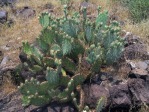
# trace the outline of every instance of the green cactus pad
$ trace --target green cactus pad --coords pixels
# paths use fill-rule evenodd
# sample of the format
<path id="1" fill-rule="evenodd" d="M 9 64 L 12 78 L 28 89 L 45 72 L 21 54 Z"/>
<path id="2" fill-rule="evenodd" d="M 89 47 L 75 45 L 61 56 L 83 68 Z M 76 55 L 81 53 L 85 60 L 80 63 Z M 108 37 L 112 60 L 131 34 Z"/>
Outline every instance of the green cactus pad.
<path id="1" fill-rule="evenodd" d="M 38 96 L 34 95 L 35 96 L 31 97 L 30 102 L 32 105 L 38 106 L 42 106 L 49 103 L 50 99 L 49 96 L 45 96 L 45 95 Z"/>
<path id="2" fill-rule="evenodd" d="M 70 59 L 66 58 L 63 58 L 62 61 L 63 62 L 62 65 L 64 68 L 65 69 L 67 69 L 65 70 L 73 73 L 75 72 L 77 67 L 75 63 Z"/>
<path id="3" fill-rule="evenodd" d="M 45 28 L 49 26 L 50 22 L 49 15 L 48 13 L 42 13 L 40 17 L 39 16 L 39 21 L 43 28 L 44 27 Z"/>
<path id="4" fill-rule="evenodd" d="M 54 67 L 55 65 L 54 59 L 50 57 L 44 57 L 43 59 L 43 63 L 47 65 L 46 66 L 50 67 Z"/>
<path id="5" fill-rule="evenodd" d="M 46 74 L 46 78 L 49 84 L 54 88 L 58 86 L 59 85 L 60 77 L 57 71 L 58 70 L 55 70 L 51 68 L 47 68 Z"/>
<path id="6" fill-rule="evenodd" d="M 27 79 L 25 83 L 20 85 L 19 89 L 22 94 L 26 95 L 30 95 L 35 94 L 38 90 L 37 80 L 33 78 L 31 79 L 33 80 L 29 81 Z"/>

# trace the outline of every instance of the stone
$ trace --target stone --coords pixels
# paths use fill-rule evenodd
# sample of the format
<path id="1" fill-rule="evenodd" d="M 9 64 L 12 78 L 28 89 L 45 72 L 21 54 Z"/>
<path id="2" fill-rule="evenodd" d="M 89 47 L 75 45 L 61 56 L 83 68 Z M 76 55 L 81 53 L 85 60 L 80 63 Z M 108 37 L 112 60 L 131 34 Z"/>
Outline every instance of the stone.
<path id="1" fill-rule="evenodd" d="M 127 48 L 126 46 L 122 54 L 121 59 L 121 60 L 125 59 L 126 60 L 132 60 L 136 59 L 143 60 L 149 60 L 149 54 L 147 52 L 147 46 L 144 44 L 137 43 L 135 44 L 129 45 Z"/>
<path id="2" fill-rule="evenodd" d="M 149 65 L 149 60 L 145 60 L 144 62 Z"/>
<path id="3" fill-rule="evenodd" d="M 129 89 L 127 83 L 125 84 L 121 84 L 113 86 L 110 88 L 109 87 L 109 91 L 111 99 L 111 107 L 114 108 L 121 108 L 121 107 L 125 108 L 129 108 L 131 105 L 131 97 L 129 91 Z"/>
<path id="4" fill-rule="evenodd" d="M 147 69 L 148 65 L 143 61 L 140 61 L 136 63 L 136 67 L 140 69 L 144 69 L 143 70 Z"/>
<path id="5" fill-rule="evenodd" d="M 129 79 L 128 82 L 129 91 L 131 92 L 132 97 L 132 101 L 135 106 L 137 106 L 135 105 L 139 106 L 143 103 L 145 103 L 147 106 L 149 103 L 149 82 L 147 82 L 144 80 L 139 78 L 135 78 L 133 79 Z"/>
<path id="6" fill-rule="evenodd" d="M 16 13 L 17 16 L 22 18 L 27 19 L 35 16 L 36 13 L 35 10 L 30 7 L 26 6 L 22 8 L 17 10 Z"/>
<path id="7" fill-rule="evenodd" d="M 134 35 L 130 32 L 126 32 L 125 36 L 123 38 L 125 39 L 126 43 L 125 47 L 126 46 L 127 46 L 137 43 L 141 43 L 142 45 L 142 43 L 139 36 Z"/>
<path id="8" fill-rule="evenodd" d="M 129 77 L 132 78 L 138 78 L 147 79 L 145 78 L 149 75 L 147 70 L 141 69 L 135 68 L 137 69 L 134 69 L 130 72 Z"/>
<path id="9" fill-rule="evenodd" d="M 15 92 L 8 94 L 3 93 L 5 92 L 0 92 L 0 112 L 15 112 L 13 111 L 18 112 L 23 112 L 24 110 L 21 103 L 21 96 L 19 92 Z"/>
<path id="10" fill-rule="evenodd" d="M 87 84 L 83 86 L 83 88 L 85 95 L 85 101 L 84 101 L 86 105 L 87 105 L 91 108 L 96 108 L 97 101 L 102 97 L 105 97 L 107 100 L 109 97 L 109 91 L 102 86 L 98 85 L 99 84 L 95 84 L 87 85 Z M 108 102 L 107 105 L 109 104 Z"/>
<path id="11" fill-rule="evenodd" d="M 148 63 L 147 65 L 146 61 L 137 61 L 133 60 L 135 61 L 128 60 L 127 61 L 130 65 L 132 69 L 137 69 L 135 68 L 146 70 L 148 67 Z"/>
<path id="12" fill-rule="evenodd" d="M 98 84 L 100 85 L 103 81 L 110 80 L 111 80 L 111 77 L 113 79 L 111 74 L 110 74 L 103 72 L 98 73 L 100 74 L 95 74 L 91 79 L 90 81 L 93 83 Z"/>
<path id="13" fill-rule="evenodd" d="M 0 64 L 0 68 L 3 66 L 5 66 L 9 60 L 9 57 L 7 56 L 5 56 L 2 60 Z"/>
<path id="14" fill-rule="evenodd" d="M 132 69 L 135 69 L 136 67 L 136 63 L 133 62 L 129 62 L 130 65 Z"/>
<path id="15" fill-rule="evenodd" d="M 12 5 L 16 3 L 18 1 L 16 0 L 0 0 L 0 6 L 8 5 Z"/>
<path id="16" fill-rule="evenodd" d="M 4 23 L 7 22 L 8 14 L 8 12 L 3 10 L 4 11 L 0 11 L 0 23 Z"/>
<path id="17" fill-rule="evenodd" d="M 42 107 L 35 108 L 29 111 L 32 112 L 76 112 L 77 111 L 74 107 L 70 102 L 68 103 L 61 103 L 61 104 L 56 102 L 52 102 L 54 103 L 51 103 Z"/>

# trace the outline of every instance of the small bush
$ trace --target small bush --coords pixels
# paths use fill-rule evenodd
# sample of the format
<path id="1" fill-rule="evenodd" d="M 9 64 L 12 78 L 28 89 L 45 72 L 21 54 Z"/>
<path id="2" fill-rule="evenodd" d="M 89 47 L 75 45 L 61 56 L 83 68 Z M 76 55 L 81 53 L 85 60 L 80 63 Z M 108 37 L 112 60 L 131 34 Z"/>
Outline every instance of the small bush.
<path id="1" fill-rule="evenodd" d="M 149 0 L 120 0 L 120 1 L 124 6 L 128 7 L 131 15 L 131 17 L 134 22 L 141 22 L 143 20 L 148 18 L 149 16 Z"/>

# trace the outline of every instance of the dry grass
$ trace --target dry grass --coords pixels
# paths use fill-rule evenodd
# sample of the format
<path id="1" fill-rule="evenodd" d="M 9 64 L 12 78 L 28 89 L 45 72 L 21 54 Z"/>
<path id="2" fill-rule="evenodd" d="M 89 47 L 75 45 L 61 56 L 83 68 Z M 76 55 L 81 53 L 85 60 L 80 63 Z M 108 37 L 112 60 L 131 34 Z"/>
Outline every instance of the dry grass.
<path id="1" fill-rule="evenodd" d="M 6 78 L 5 76 L 3 80 L 4 80 L 2 87 L 1 85 L 0 87 L 1 91 L 2 89 L 5 94 L 9 94 L 17 90 L 17 88 L 12 82 L 11 78 L 8 76 Z M 9 74 L 10 74 L 10 73 L 9 72 Z"/>
<path id="2" fill-rule="evenodd" d="M 132 32 L 136 35 L 140 36 L 140 37 L 146 41 L 148 44 L 149 42 L 149 19 L 147 20 L 140 22 L 142 23 L 133 24 L 130 22 L 129 22 L 122 28 L 125 29 L 127 31 Z"/>
<path id="3" fill-rule="evenodd" d="M 8 11 L 9 17 L 9 18 L 13 18 L 15 21 L 15 25 L 12 26 L 14 27 L 9 28 L 4 25 L 0 28 L 0 35 L 1 39 L 0 41 L 0 45 L 5 44 L 5 42 L 14 41 L 15 41 L 15 43 L 19 44 L 22 40 L 26 40 L 31 41 L 35 39 L 39 34 L 41 29 L 41 25 L 40 27 L 37 16 L 39 15 L 41 12 L 43 6 L 48 3 L 51 3 L 56 6 L 60 5 L 59 4 L 59 2 L 53 2 L 52 0 L 49 2 L 49 0 L 41 0 L 43 1 L 37 0 L 20 0 L 16 5 L 16 9 L 18 9 L 25 6 L 29 6 L 36 10 L 36 15 L 38 15 L 35 17 L 33 18 L 28 20 L 24 20 L 20 18 L 15 17 L 13 13 L 12 15 L 12 11 L 10 7 L 4 7 L 3 10 L 4 10 Z M 2 10 L 2 8 L 0 9 Z"/>
<path id="4" fill-rule="evenodd" d="M 20 62 L 19 61 L 18 55 L 20 51 L 19 52 L 19 47 L 22 46 L 22 41 L 26 41 L 24 40 L 31 42 L 35 41 L 35 38 L 38 37 L 39 34 L 41 30 L 41 27 L 38 20 L 38 16 L 43 10 L 44 5 L 48 3 L 51 3 L 54 7 L 55 14 L 56 13 L 60 13 L 61 8 L 58 8 L 58 7 L 60 4 L 61 3 L 57 1 L 41 0 L 43 1 L 37 0 L 22 0 L 18 1 L 15 7 L 15 9 L 20 9 L 22 7 L 27 6 L 32 7 L 35 11 L 36 9 L 36 16 L 27 20 L 21 19 L 23 18 L 18 18 L 13 14 L 11 9 L 10 7 L 6 7 L 0 8 L 0 10 L 4 10 L 8 11 L 8 17 L 13 19 L 15 22 L 13 26 L 9 28 L 5 25 L 1 25 L 0 30 L 0 46 L 5 46 L 7 45 L 12 49 L 5 51 L 4 52 L 5 57 L 7 54 L 12 60 L 12 62 L 16 63 Z"/>

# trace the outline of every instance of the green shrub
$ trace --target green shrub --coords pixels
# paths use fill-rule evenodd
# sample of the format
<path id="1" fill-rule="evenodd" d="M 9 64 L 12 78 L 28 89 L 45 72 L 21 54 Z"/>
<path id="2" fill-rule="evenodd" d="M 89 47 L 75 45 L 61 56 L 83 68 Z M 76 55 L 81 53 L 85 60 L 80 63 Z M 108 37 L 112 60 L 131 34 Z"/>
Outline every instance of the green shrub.
<path id="1" fill-rule="evenodd" d="M 123 39 L 119 35 L 120 30 L 119 25 L 116 21 L 111 22 L 107 27 L 108 17 L 108 11 L 101 12 L 98 10 L 99 14 L 96 19 L 96 21 L 92 21 L 87 18 L 87 9 L 84 7 L 82 7 L 82 17 L 77 11 L 72 15 L 68 15 L 67 6 L 64 6 L 64 16 L 59 18 L 50 16 L 48 13 L 42 13 L 39 19 L 40 23 L 43 28 L 40 35 L 37 39 L 38 46 L 31 45 L 27 42 L 23 42 L 23 51 L 27 56 L 28 60 L 23 64 L 24 67 L 34 73 L 36 75 L 30 80 L 26 80 L 25 83 L 19 86 L 20 91 L 23 95 L 23 106 L 31 104 L 40 106 L 48 103 L 53 101 L 66 102 L 72 100 L 76 105 L 76 100 L 74 100 L 77 93 L 75 90 L 78 85 L 82 85 L 84 81 L 88 79 L 92 75 L 99 72 L 102 64 L 110 65 L 118 59 L 123 49 Z M 45 82 L 39 82 L 36 78 L 37 74 L 42 74 L 45 78 Z"/>
<path id="2" fill-rule="evenodd" d="M 149 0 L 120 0 L 122 4 L 128 7 L 131 15 L 132 20 L 135 22 L 141 22 L 143 20 L 148 18 L 149 16 Z"/>

